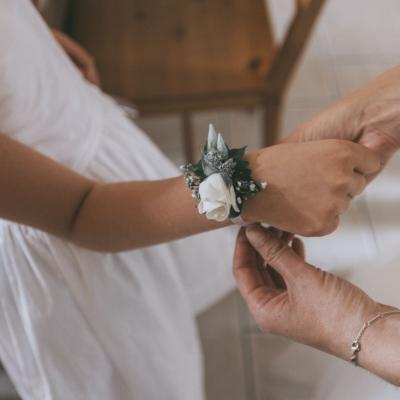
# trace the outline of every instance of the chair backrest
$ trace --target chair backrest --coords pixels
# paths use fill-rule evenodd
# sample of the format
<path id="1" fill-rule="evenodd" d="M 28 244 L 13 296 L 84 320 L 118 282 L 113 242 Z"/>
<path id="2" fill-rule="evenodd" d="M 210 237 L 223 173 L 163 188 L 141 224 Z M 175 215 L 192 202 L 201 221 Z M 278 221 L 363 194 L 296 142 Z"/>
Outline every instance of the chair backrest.
<path id="1" fill-rule="evenodd" d="M 80 0 L 74 2 L 72 30 L 72 35 L 92 52 L 98 63 L 105 89 L 112 93 L 132 100 L 143 99 L 163 99 L 184 96 L 201 95 L 249 90 L 260 87 L 264 81 L 274 55 L 274 41 L 268 11 L 263 0 L 112 0 Z"/>
<path id="2" fill-rule="evenodd" d="M 69 4 L 69 0 L 37 0 L 33 3 L 37 4 L 39 10 L 45 20 L 51 27 L 56 29 L 63 30 L 65 27 L 68 11 Z"/>

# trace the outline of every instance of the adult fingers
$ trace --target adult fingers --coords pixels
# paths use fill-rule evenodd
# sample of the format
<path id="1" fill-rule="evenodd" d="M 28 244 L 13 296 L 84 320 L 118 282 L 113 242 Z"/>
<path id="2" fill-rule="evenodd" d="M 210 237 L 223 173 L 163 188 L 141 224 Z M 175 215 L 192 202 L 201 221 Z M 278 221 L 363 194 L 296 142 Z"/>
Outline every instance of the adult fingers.
<path id="1" fill-rule="evenodd" d="M 349 186 L 349 190 L 348 195 L 352 198 L 362 193 L 366 187 L 367 185 L 367 180 L 365 176 L 360 173 L 355 171 L 353 175 L 353 177 L 352 181 Z"/>
<path id="2" fill-rule="evenodd" d="M 391 136 L 379 131 L 369 130 L 368 132 L 364 133 L 361 137 L 358 142 L 366 147 L 371 150 L 379 156 L 381 161 L 381 169 L 396 152 L 400 148 L 400 143 L 394 140 Z"/>
<path id="3" fill-rule="evenodd" d="M 262 302 L 264 303 L 277 295 L 280 292 L 269 283 L 265 281 L 261 271 L 258 269 L 257 262 L 257 253 L 253 247 L 249 242 L 246 236 L 244 227 L 239 232 L 236 242 L 233 265 L 233 271 L 238 288 L 246 302 L 250 305 L 256 303 Z"/>
<path id="4" fill-rule="evenodd" d="M 292 248 L 294 252 L 304 260 L 306 255 L 305 254 L 305 248 L 304 244 L 302 240 L 296 237 L 295 236 L 292 242 Z"/>
<path id="5" fill-rule="evenodd" d="M 369 175 L 375 173 L 380 170 L 381 166 L 381 159 L 378 154 L 371 150 L 360 144 L 353 143 L 349 143 L 354 151 L 354 164 L 353 166 L 354 170 L 364 175 Z"/>
<path id="6" fill-rule="evenodd" d="M 246 236 L 251 244 L 263 258 L 265 262 L 269 264 L 280 273 L 287 283 L 307 268 L 307 265 L 300 256 L 293 251 L 287 244 L 269 234 L 266 230 L 259 226 L 251 226 L 246 229 Z"/>

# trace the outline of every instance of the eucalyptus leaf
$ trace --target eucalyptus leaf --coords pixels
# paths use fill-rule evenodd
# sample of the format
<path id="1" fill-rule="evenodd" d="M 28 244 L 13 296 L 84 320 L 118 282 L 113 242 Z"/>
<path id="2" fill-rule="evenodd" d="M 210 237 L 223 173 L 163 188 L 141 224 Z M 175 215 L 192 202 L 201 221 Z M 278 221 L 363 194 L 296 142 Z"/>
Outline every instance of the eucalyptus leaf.
<path id="1" fill-rule="evenodd" d="M 214 124 L 209 124 L 208 138 L 207 143 L 207 148 L 206 150 L 207 152 L 217 148 L 217 133 L 213 125 Z"/>
<path id="2" fill-rule="evenodd" d="M 228 149 L 223 139 L 221 134 L 219 133 L 217 137 L 217 151 L 220 153 L 223 158 L 227 158 L 228 156 Z"/>
<path id="3" fill-rule="evenodd" d="M 235 160 L 239 160 L 243 159 L 247 146 L 244 147 L 235 149 L 231 149 L 229 152 L 229 157 L 235 159 Z"/>

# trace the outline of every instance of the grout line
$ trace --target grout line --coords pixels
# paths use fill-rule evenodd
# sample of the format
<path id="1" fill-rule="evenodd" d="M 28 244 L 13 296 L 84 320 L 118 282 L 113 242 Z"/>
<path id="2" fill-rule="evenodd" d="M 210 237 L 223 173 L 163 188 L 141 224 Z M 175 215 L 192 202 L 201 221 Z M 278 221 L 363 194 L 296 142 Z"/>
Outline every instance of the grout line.
<path id="1" fill-rule="evenodd" d="M 237 291 L 236 296 L 237 305 L 239 315 L 240 329 L 240 338 L 242 354 L 243 364 L 243 376 L 245 385 L 244 389 L 245 393 L 245 400 L 257 400 L 255 383 L 254 364 L 253 354 L 252 350 L 251 341 L 251 336 L 248 332 L 250 331 L 249 327 L 248 318 L 248 313 L 247 309 L 242 301 L 239 293 Z"/>
<path id="2" fill-rule="evenodd" d="M 341 94 L 339 80 L 336 63 L 336 57 L 333 53 L 332 44 L 329 38 L 329 35 L 327 31 L 325 26 L 322 31 L 323 31 L 324 40 L 326 45 L 325 52 L 326 56 L 328 57 L 330 61 L 329 66 L 329 73 L 332 77 L 333 81 L 334 92 L 335 91 L 334 95 L 336 98 L 335 100 L 341 97 Z"/>
<path id="3" fill-rule="evenodd" d="M 376 254 L 379 254 L 379 244 L 375 227 L 373 223 L 372 215 L 369 206 L 367 199 L 367 193 L 365 193 L 363 197 L 362 195 L 359 199 L 360 208 L 362 209 L 363 214 L 365 214 L 365 218 L 370 228 L 371 233 L 373 241 L 375 245 L 375 250 Z"/>

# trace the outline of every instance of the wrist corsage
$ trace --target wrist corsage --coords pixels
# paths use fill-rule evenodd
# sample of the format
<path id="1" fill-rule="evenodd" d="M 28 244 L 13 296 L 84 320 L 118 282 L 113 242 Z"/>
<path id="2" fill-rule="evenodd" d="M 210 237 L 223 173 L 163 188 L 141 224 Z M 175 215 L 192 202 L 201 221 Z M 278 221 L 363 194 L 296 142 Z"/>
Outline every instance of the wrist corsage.
<path id="1" fill-rule="evenodd" d="M 188 164 L 181 166 L 183 172 L 188 186 L 192 193 L 192 196 L 198 200 L 198 210 L 200 214 L 206 214 L 207 218 L 212 220 L 223 221 L 229 218 L 235 221 L 240 215 L 244 202 L 250 197 L 264 189 L 267 185 L 265 182 L 261 183 L 256 182 L 251 176 L 251 171 L 248 163 L 244 158 L 246 147 L 235 149 L 230 149 L 225 143 L 220 133 L 217 135 L 213 125 L 210 123 L 207 143 L 204 146 L 201 159 L 195 164 Z"/>

